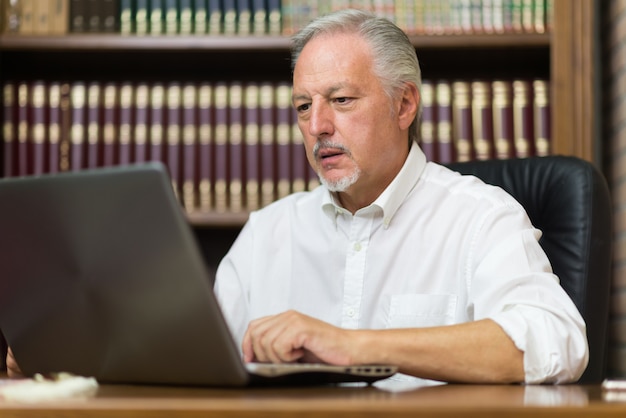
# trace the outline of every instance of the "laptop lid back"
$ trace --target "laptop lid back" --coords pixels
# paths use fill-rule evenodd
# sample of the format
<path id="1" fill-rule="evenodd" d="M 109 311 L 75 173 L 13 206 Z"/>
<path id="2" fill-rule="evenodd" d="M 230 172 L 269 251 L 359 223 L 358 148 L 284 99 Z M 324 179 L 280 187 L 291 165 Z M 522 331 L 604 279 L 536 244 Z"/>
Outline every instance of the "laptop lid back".
<path id="1" fill-rule="evenodd" d="M 103 382 L 216 385 L 235 386 L 248 384 L 248 377 L 213 294 L 211 281 L 193 234 L 174 194 L 164 166 L 158 162 L 145 165 L 117 167 L 36 177 L 0 179 L 0 326 L 23 371 L 28 374 L 66 371 L 85 376 L 93 376 Z"/>

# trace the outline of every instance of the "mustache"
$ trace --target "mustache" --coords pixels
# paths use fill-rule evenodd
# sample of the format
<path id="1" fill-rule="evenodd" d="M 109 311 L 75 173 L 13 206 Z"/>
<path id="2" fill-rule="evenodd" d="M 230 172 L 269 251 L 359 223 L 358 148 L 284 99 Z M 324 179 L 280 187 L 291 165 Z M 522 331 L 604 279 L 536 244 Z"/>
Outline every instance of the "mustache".
<path id="1" fill-rule="evenodd" d="M 337 150 L 348 155 L 352 155 L 350 151 L 346 146 L 342 144 L 329 141 L 319 141 L 315 143 L 313 150 L 313 155 L 316 160 L 320 158 L 320 152 L 326 149 L 330 149 Z"/>

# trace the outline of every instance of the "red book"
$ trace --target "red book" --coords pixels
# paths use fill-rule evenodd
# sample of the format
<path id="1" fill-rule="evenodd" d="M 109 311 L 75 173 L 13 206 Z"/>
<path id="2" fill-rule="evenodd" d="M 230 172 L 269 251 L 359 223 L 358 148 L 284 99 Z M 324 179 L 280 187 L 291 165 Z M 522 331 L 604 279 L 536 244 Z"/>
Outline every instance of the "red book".
<path id="1" fill-rule="evenodd" d="M 243 87 L 241 82 L 236 81 L 231 83 L 229 87 L 228 104 L 228 121 L 229 133 L 228 137 L 230 153 L 229 156 L 229 208 L 231 212 L 240 212 L 243 208 L 243 114 Z"/>
<path id="2" fill-rule="evenodd" d="M 71 130 L 70 134 L 71 138 L 71 153 L 70 162 L 72 170 L 80 170 L 86 167 L 85 153 L 86 121 L 86 85 L 82 82 L 75 82 L 71 88 L 71 103 L 72 113 Z"/>
<path id="3" fill-rule="evenodd" d="M 149 86 L 145 83 L 139 83 L 135 88 L 135 100 L 133 132 L 134 151 L 134 161 L 139 163 L 147 161 L 148 157 L 148 147 L 147 143 L 148 139 L 148 115 L 149 111 L 148 107 L 149 101 Z"/>
<path id="4" fill-rule="evenodd" d="M 533 80 L 534 108 L 534 131 L 536 155 L 541 156 L 546 156 L 550 154 L 551 122 L 551 113 L 549 96 L 549 89 L 550 87 L 549 80 Z"/>
<path id="5" fill-rule="evenodd" d="M 452 102 L 453 118 L 453 140 L 456 145 L 457 157 L 457 161 L 465 161 L 472 160 L 474 156 L 472 142 L 473 144 L 473 131 L 471 110 L 470 87 L 469 83 L 464 81 L 457 81 L 452 84 L 452 90 L 453 98 Z"/>
<path id="6" fill-rule="evenodd" d="M 134 86 L 129 82 L 125 82 L 121 84 L 119 92 L 119 132 L 118 137 L 119 165 L 126 165 L 132 162 L 131 152 L 132 142 L 133 115 L 134 103 Z"/>
<path id="7" fill-rule="evenodd" d="M 181 179 L 180 168 L 181 154 L 180 149 L 182 121 L 181 110 L 181 89 L 180 84 L 176 82 L 172 82 L 167 86 L 166 93 L 166 108 L 167 144 L 167 155 L 166 160 L 175 194 L 180 198 L 181 194 Z"/>
<path id="8" fill-rule="evenodd" d="M 47 167 L 47 172 L 52 173 L 57 173 L 59 170 L 59 145 L 61 136 L 62 116 L 61 108 L 62 94 L 62 87 L 60 82 L 51 82 L 48 87 L 48 149 L 47 154 L 48 158 Z"/>
<path id="9" fill-rule="evenodd" d="M 18 175 L 23 176 L 31 174 L 31 166 L 30 162 L 31 156 L 31 116 L 30 112 L 31 100 L 31 88 L 27 82 L 20 82 L 18 86 L 17 107 L 18 120 L 17 121 L 17 150 L 18 158 L 17 171 Z"/>
<path id="10" fill-rule="evenodd" d="M 486 160 L 494 158 L 494 144 L 492 104 L 492 96 L 490 83 L 483 81 L 476 81 L 471 83 L 471 93 L 472 97 L 471 102 L 472 114 L 473 142 L 476 158 L 479 160 Z"/>
<path id="11" fill-rule="evenodd" d="M 498 159 L 507 159 L 514 157 L 514 143 L 513 120 L 512 97 L 512 84 L 508 81 L 496 80 L 492 82 L 493 100 L 493 117 L 495 154 Z"/>
<path id="12" fill-rule="evenodd" d="M 103 135 L 103 165 L 110 166 L 117 164 L 117 149 L 119 122 L 118 116 L 119 94 L 118 86 L 112 82 L 108 82 L 103 87 L 102 115 Z"/>
<path id="13" fill-rule="evenodd" d="M 229 149 L 228 144 L 228 85 L 223 82 L 218 82 L 214 87 L 214 100 L 215 118 L 214 139 L 215 145 L 214 149 L 215 155 L 215 182 L 214 186 L 215 200 L 215 210 L 218 212 L 226 212 L 228 204 L 227 196 L 228 172 L 228 153 Z"/>
<path id="14" fill-rule="evenodd" d="M 150 146 L 150 159 L 154 161 L 158 161 L 166 163 L 163 146 L 163 142 L 165 126 L 165 87 L 160 83 L 153 83 L 150 88 L 150 102 L 149 106 L 150 118 L 149 138 Z"/>
<path id="15" fill-rule="evenodd" d="M 436 84 L 436 104 L 437 122 L 436 126 L 437 146 L 437 154 L 439 162 L 444 164 L 456 161 L 456 150 L 452 141 L 452 106 L 451 89 L 448 81 L 438 81 Z"/>
<path id="16" fill-rule="evenodd" d="M 436 143 L 436 135 L 435 124 L 436 120 L 435 97 L 435 89 L 433 83 L 428 80 L 423 80 L 421 87 L 422 112 L 420 130 L 419 135 L 421 148 L 429 161 L 438 161 L 437 158 L 435 143 Z"/>
<path id="17" fill-rule="evenodd" d="M 293 159 L 292 166 L 292 192 L 301 192 L 306 190 L 308 173 L 308 163 L 302 134 L 298 126 L 296 109 L 291 106 L 291 117 L 290 121 L 292 126 L 291 133 L 291 140 L 292 150 L 291 154 Z"/>
<path id="18" fill-rule="evenodd" d="M 260 94 L 259 85 L 255 83 L 250 83 L 245 86 L 245 127 L 244 131 L 245 143 L 245 156 L 246 186 L 245 190 L 246 198 L 246 209 L 250 211 L 257 210 L 260 205 L 260 163 L 259 159 L 260 155 Z"/>
<path id="19" fill-rule="evenodd" d="M 193 83 L 188 83 L 183 86 L 182 93 L 182 106 L 183 110 L 182 121 L 183 159 L 183 184 L 182 188 L 183 194 L 183 202 L 185 209 L 189 212 L 195 211 L 197 207 L 196 200 L 196 176 L 198 136 L 197 126 L 198 126 L 197 112 L 198 108 L 197 97 L 197 86 Z"/>
<path id="20" fill-rule="evenodd" d="M 31 129 L 33 144 L 33 161 L 32 174 L 40 175 L 46 172 L 45 162 L 46 152 L 45 148 L 47 136 L 46 128 L 48 122 L 46 117 L 47 103 L 47 85 L 42 81 L 34 81 L 32 88 L 32 131 Z"/>
<path id="21" fill-rule="evenodd" d="M 291 165 L 292 161 L 291 150 L 291 88 L 289 84 L 285 82 L 279 82 L 276 88 L 276 133 L 277 155 L 277 198 L 281 198 L 287 196 L 291 191 L 291 173 L 292 169 Z"/>
<path id="22" fill-rule="evenodd" d="M 17 88 L 13 82 L 7 81 L 3 88 L 3 152 L 4 156 L 3 165 L 3 176 L 9 177 L 18 175 L 17 166 L 17 144 L 16 142 L 17 134 L 16 130 L 17 126 L 17 96 L 16 98 Z"/>
<path id="23" fill-rule="evenodd" d="M 276 200 L 275 175 L 276 158 L 275 153 L 275 87 L 273 83 L 265 82 L 260 85 L 259 99 L 260 115 L 261 167 L 260 179 L 261 183 L 261 206 L 265 206 Z"/>
<path id="24" fill-rule="evenodd" d="M 87 156 L 87 165 L 91 168 L 97 167 L 101 165 L 102 139 L 101 131 L 103 125 L 101 119 L 101 94 L 102 96 L 100 82 L 93 82 L 88 85 L 87 94 L 87 141 L 88 145 Z"/>
<path id="25" fill-rule="evenodd" d="M 200 84 L 198 88 L 198 132 L 199 154 L 199 207 L 202 212 L 210 212 L 213 206 L 213 169 L 214 165 L 213 158 L 213 135 L 212 128 L 214 124 L 213 105 L 213 89 L 211 84 L 206 82 Z"/>
<path id="26" fill-rule="evenodd" d="M 534 134 L 533 105 L 532 94 L 530 82 L 526 80 L 513 80 L 513 104 L 514 126 L 514 135 L 515 153 L 517 157 L 523 158 L 535 155 L 534 144 Z"/>

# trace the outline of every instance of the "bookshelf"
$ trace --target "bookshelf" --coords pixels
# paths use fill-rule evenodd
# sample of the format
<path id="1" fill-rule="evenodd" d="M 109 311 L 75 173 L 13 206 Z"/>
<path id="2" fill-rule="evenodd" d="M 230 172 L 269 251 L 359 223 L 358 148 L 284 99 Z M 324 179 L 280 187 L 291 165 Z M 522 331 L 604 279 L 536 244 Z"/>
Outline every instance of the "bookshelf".
<path id="1" fill-rule="evenodd" d="M 146 36 L 88 33 L 60 35 L 0 35 L 0 83 L 10 79 L 89 80 L 224 80 L 288 82 L 290 77 L 289 52 L 289 38 L 282 36 L 236 36 L 158 35 Z M 553 0 L 553 27 L 549 33 L 498 34 L 410 36 L 418 52 L 424 78 L 455 77 L 494 77 L 507 76 L 542 77 L 550 79 L 551 97 L 552 115 L 551 153 L 573 155 L 595 162 L 599 159 L 596 141 L 594 137 L 596 120 L 593 87 L 594 68 L 593 61 L 594 4 L 586 1 Z M 218 229 L 233 238 L 247 217 L 247 212 L 226 212 L 189 213 L 190 222 L 199 230 Z"/>

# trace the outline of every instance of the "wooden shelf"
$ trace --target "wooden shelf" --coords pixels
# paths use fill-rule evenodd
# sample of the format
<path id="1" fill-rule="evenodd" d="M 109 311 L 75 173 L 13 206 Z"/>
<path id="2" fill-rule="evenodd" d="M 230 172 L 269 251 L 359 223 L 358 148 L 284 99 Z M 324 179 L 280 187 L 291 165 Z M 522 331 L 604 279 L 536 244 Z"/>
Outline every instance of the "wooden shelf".
<path id="1" fill-rule="evenodd" d="M 0 50 L 27 50 L 31 51 L 46 50 L 78 51 L 83 50 L 171 50 L 179 51 L 206 50 L 241 51 L 253 50 L 282 51 L 289 49 L 290 41 L 289 37 L 275 36 L 144 36 L 130 36 L 115 34 L 73 34 L 61 36 L 11 35 L 0 35 Z M 550 34 L 494 34 L 492 35 L 448 35 L 410 36 L 412 43 L 418 48 L 445 48 L 449 49 L 462 48 L 488 48 L 505 46 L 509 48 L 522 47 L 550 47 Z"/>

